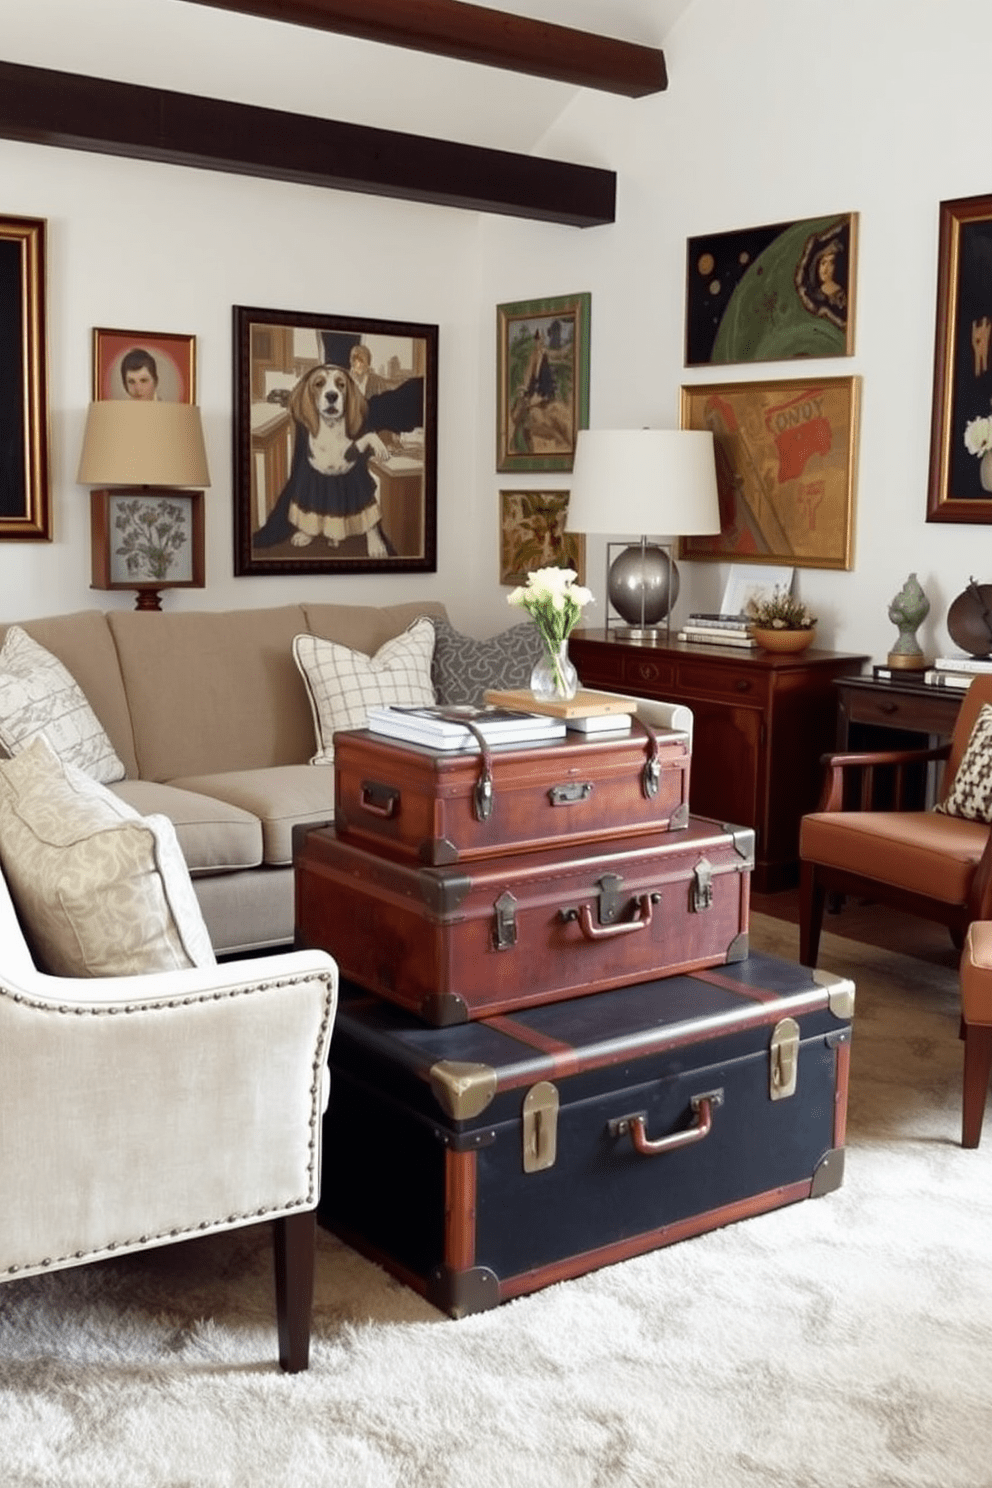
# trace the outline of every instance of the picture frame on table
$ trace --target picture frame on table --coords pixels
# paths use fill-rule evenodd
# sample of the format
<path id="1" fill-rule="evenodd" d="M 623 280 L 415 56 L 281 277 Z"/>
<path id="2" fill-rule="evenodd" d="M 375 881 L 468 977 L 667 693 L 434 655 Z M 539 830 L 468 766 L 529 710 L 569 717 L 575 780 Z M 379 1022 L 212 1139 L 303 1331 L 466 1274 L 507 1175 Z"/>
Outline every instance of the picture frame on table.
<path id="1" fill-rule="evenodd" d="M 679 418 L 683 429 L 710 430 L 714 436 L 721 528 L 718 534 L 679 538 L 679 554 L 682 559 L 847 570 L 853 566 L 854 533 L 861 378 L 848 376 L 682 386 Z"/>
<path id="2" fill-rule="evenodd" d="M 46 219 L 0 216 L 0 540 L 51 540 L 53 536 L 50 479 L 46 336 Z"/>
<path id="3" fill-rule="evenodd" d="M 747 613 L 749 603 L 769 597 L 776 590 L 791 592 L 794 578 L 794 571 L 791 567 L 736 564 L 731 567 L 724 591 L 720 608 L 720 614 L 739 616 Z"/>
<path id="4" fill-rule="evenodd" d="M 497 305 L 497 471 L 572 471 L 578 430 L 588 427 L 591 294 L 572 295 Z"/>
<path id="5" fill-rule="evenodd" d="M 513 587 L 525 584 L 528 573 L 544 567 L 560 567 L 575 570 L 578 584 L 585 585 L 585 534 L 565 531 L 569 494 L 567 490 L 514 490 L 500 490 L 500 544 L 499 583 Z"/>
<path id="6" fill-rule="evenodd" d="M 438 326 L 426 324 L 234 306 L 234 575 L 436 571 L 437 499 Z"/>
<path id="7" fill-rule="evenodd" d="M 992 329 L 992 195 L 943 201 L 940 205 L 934 367 L 927 511 L 926 522 L 992 523 L 992 375 L 989 358 Z"/>
<path id="8" fill-rule="evenodd" d="M 103 590 L 143 590 L 153 596 L 167 588 L 204 588 L 205 580 L 204 491 L 161 490 L 125 487 L 90 491 L 92 587 Z M 139 608 L 159 606 L 139 603 Z"/>
<path id="9" fill-rule="evenodd" d="M 192 404 L 196 402 L 196 337 L 190 334 L 103 328 L 94 328 L 92 335 L 92 398 L 94 402 L 113 400 L 160 401 Z"/>
<path id="10" fill-rule="evenodd" d="M 686 255 L 685 365 L 738 364 L 808 357 L 840 357 L 853 355 L 858 215 L 852 212 L 688 237 Z"/>

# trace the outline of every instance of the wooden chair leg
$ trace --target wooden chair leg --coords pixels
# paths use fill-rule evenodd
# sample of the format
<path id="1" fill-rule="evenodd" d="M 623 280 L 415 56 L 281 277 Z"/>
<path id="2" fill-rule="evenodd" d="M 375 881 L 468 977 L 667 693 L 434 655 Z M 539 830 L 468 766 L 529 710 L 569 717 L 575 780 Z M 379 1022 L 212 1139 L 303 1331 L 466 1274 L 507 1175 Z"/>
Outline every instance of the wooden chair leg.
<path id="1" fill-rule="evenodd" d="M 962 1121 L 962 1147 L 967 1148 L 977 1148 L 980 1140 L 992 1066 L 992 1026 L 964 1025 L 965 1040 Z"/>
<path id="2" fill-rule="evenodd" d="M 803 966 L 815 967 L 817 962 L 826 895 L 823 887 L 818 883 L 815 865 L 804 860 L 801 864 L 800 885 L 800 961 Z"/>
<path id="3" fill-rule="evenodd" d="M 280 1367 L 290 1374 L 308 1369 L 313 1300 L 316 1223 L 315 1210 L 307 1210 L 280 1217 L 273 1222 L 276 1293 Z"/>

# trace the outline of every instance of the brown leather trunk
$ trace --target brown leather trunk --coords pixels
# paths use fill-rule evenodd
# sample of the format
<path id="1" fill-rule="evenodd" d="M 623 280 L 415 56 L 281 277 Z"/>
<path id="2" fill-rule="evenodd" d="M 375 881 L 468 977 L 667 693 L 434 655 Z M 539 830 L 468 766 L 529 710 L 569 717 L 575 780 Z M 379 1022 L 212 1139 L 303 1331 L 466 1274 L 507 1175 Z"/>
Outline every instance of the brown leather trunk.
<path id="1" fill-rule="evenodd" d="M 754 854 L 754 831 L 691 816 L 685 829 L 605 844 L 566 844 L 550 850 L 476 860 L 452 866 L 415 866 L 377 855 L 341 838 L 330 826 L 303 835 L 296 856 L 296 919 L 298 944 L 329 950 L 346 978 L 442 1027 L 511 1010 L 743 959 L 748 953 L 749 884 Z"/>
<path id="2" fill-rule="evenodd" d="M 434 866 L 559 844 L 580 843 L 685 827 L 688 817 L 690 750 L 685 733 L 649 729 L 635 719 L 630 735 L 588 739 L 572 732 L 563 740 L 541 746 L 491 748 L 487 758 L 476 752 L 446 752 L 390 740 L 365 729 L 335 734 L 335 826 L 341 840 Z"/>

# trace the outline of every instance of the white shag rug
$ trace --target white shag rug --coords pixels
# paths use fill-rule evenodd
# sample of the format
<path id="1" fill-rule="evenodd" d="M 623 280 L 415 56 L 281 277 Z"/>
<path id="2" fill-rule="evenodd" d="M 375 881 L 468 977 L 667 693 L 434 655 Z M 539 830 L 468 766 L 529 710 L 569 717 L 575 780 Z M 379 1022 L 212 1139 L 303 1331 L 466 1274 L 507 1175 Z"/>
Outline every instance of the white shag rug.
<path id="1" fill-rule="evenodd" d="M 992 1488 L 992 1114 L 977 1152 L 959 1148 L 961 1055 L 954 957 L 943 968 L 827 935 L 820 964 L 857 982 L 846 1177 L 840 1190 L 617 1265 L 456 1323 L 321 1231 L 311 1370 L 291 1378 L 278 1372 L 268 1232 L 244 1231 L 0 1287 L 0 1485 L 9 1488 L 635 1488 Z M 751 944 L 796 959 L 793 928 L 755 914 Z"/>

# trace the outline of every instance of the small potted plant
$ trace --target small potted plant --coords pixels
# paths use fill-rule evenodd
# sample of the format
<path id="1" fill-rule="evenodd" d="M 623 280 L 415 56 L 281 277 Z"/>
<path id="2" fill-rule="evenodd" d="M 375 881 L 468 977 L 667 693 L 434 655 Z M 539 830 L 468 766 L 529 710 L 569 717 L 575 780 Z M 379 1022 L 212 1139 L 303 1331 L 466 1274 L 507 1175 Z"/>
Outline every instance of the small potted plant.
<path id="1" fill-rule="evenodd" d="M 768 597 L 749 600 L 747 607 L 752 633 L 759 646 L 768 651 L 785 652 L 799 652 L 811 645 L 815 638 L 817 621 L 807 606 L 783 587 L 776 587 Z"/>

